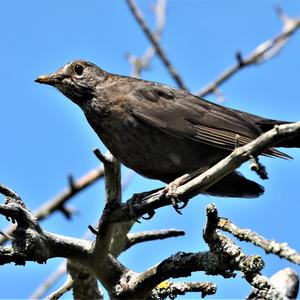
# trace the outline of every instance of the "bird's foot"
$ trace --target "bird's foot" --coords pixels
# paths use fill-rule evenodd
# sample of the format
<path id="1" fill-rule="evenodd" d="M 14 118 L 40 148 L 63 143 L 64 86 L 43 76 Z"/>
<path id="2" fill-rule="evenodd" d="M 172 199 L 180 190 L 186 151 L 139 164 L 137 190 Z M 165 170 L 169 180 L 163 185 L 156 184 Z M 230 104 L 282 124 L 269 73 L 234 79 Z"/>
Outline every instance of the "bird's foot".
<path id="1" fill-rule="evenodd" d="M 183 175 L 175 180 L 165 187 L 162 191 L 162 196 L 165 197 L 170 200 L 173 207 L 178 214 L 182 214 L 181 210 L 188 204 L 188 200 L 184 201 L 183 201 L 178 198 L 177 189 L 178 187 L 187 181 L 187 179 L 188 175 Z M 183 204 L 181 206 L 177 205 L 181 202 L 183 202 Z"/>

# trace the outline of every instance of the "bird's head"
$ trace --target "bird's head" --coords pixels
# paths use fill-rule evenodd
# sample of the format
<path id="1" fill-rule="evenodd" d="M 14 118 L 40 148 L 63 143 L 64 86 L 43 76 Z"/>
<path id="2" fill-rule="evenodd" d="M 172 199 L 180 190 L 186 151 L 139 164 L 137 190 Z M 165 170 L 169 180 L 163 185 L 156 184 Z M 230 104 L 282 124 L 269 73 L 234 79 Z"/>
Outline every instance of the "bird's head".
<path id="1" fill-rule="evenodd" d="M 86 61 L 80 60 L 76 60 L 65 65 L 56 72 L 49 75 L 43 75 L 38 77 L 35 81 L 42 84 L 46 84 L 51 85 L 55 87 L 74 102 L 79 105 L 83 104 L 83 102 L 88 100 L 92 98 L 95 92 L 97 85 L 104 81 L 107 77 L 107 73 L 94 64 Z"/>

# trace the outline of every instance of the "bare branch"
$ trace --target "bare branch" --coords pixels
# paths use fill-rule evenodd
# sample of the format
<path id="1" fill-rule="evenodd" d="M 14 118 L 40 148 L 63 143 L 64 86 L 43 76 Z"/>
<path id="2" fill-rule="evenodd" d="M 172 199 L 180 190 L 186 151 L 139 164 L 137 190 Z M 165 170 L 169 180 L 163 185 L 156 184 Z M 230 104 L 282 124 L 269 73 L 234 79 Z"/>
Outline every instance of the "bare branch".
<path id="1" fill-rule="evenodd" d="M 160 239 L 165 239 L 170 237 L 174 237 L 181 236 L 185 234 L 184 231 L 173 229 L 164 229 L 166 230 L 161 230 L 145 231 L 134 233 L 130 233 L 127 235 L 128 239 L 128 245 L 127 249 L 138 243 L 140 243 L 148 241 L 152 241 Z"/>
<path id="2" fill-rule="evenodd" d="M 56 257 L 73 258 L 81 259 L 81 262 L 84 263 L 89 255 L 91 247 L 91 242 L 69 237 L 57 235 L 37 229 L 40 227 L 35 227 L 28 226 L 26 229 L 18 226 L 13 243 L 13 247 L 0 247 L 0 265 L 11 263 L 13 262 L 18 265 L 24 265 L 28 261 L 34 261 L 38 263 L 45 263 L 50 258 Z M 26 218 L 26 214 L 19 215 L 19 218 L 23 217 Z M 23 224 L 29 224 L 28 220 L 24 220 Z"/>
<path id="3" fill-rule="evenodd" d="M 91 185 L 104 176 L 104 169 L 102 165 L 101 167 L 91 170 L 85 174 L 80 178 L 72 182 L 72 188 L 69 186 L 55 196 L 38 209 L 35 211 L 35 215 L 40 221 L 42 220 L 54 211 L 65 204 L 65 202 Z"/>
<path id="4" fill-rule="evenodd" d="M 72 279 L 72 283 L 73 293 L 74 299 L 103 299 L 103 296 L 98 288 L 98 284 L 96 276 L 88 269 L 81 264 L 79 264 L 72 260 L 68 260 L 67 266 L 67 270 L 69 274 Z"/>
<path id="5" fill-rule="evenodd" d="M 300 18 L 293 18 L 287 17 L 281 10 L 280 17 L 283 24 L 281 33 L 275 37 L 269 40 L 264 42 L 256 47 L 248 56 L 244 57 L 243 58 L 240 52 L 237 53 L 237 62 L 234 66 L 230 67 L 222 73 L 214 80 L 212 81 L 198 92 L 197 94 L 199 97 L 203 97 L 207 96 L 207 94 L 215 92 L 218 88 L 218 87 L 235 74 L 242 69 L 249 66 L 261 63 L 272 58 L 277 55 L 288 41 L 291 36 L 300 26 Z"/>
<path id="6" fill-rule="evenodd" d="M 42 230 L 33 214 L 19 203 L 19 199 L 11 200 L 6 204 L 0 205 L 0 213 L 13 220 L 17 221 L 18 223 L 12 244 L 12 247 L 0 247 L 0 265 L 13 262 L 20 265 L 24 265 L 28 261 L 35 261 L 39 263 L 43 263 L 53 257 L 64 257 L 75 261 L 92 271 L 101 281 L 107 290 L 112 291 L 114 286 L 118 281 L 121 276 L 127 269 L 119 262 L 107 251 L 101 255 L 96 255 L 95 250 L 94 243 L 80 239 L 73 238 L 60 235 L 53 234 Z"/>
<path id="7" fill-rule="evenodd" d="M 0 230 L 0 235 L 1 235 L 5 236 L 3 237 L 7 239 L 5 240 L 11 240 L 14 238 L 5 232 L 1 231 Z"/>
<path id="8" fill-rule="evenodd" d="M 140 274 L 129 271 L 122 276 L 117 287 L 118 296 L 124 298 L 132 296 L 138 298 L 146 295 L 152 291 L 158 284 L 170 278 L 176 278 L 190 276 L 191 272 L 202 271 L 209 275 L 221 275 L 226 278 L 235 276 L 234 271 L 239 271 L 243 273 L 247 281 L 252 285 L 257 288 L 261 287 L 266 290 L 276 295 L 276 291 L 268 280 L 259 273 L 265 265 L 258 255 L 250 256 L 243 253 L 241 249 L 232 240 L 216 231 L 218 218 L 216 207 L 210 204 L 207 208 L 207 224 L 204 230 L 204 238 L 211 250 L 206 252 L 190 253 L 179 252 Z"/>
<path id="9" fill-rule="evenodd" d="M 95 149 L 94 152 L 97 157 L 101 160 L 104 166 L 105 172 L 105 178 L 106 204 L 108 204 L 111 206 L 117 206 L 121 204 L 121 179 L 120 164 L 114 156 L 109 152 L 107 154 L 103 155 L 100 151 L 99 149 Z"/>
<path id="10" fill-rule="evenodd" d="M 178 252 L 170 257 L 140 274 L 137 274 L 129 271 L 123 275 L 117 287 L 118 295 L 120 298 L 133 297 L 133 296 L 137 299 L 146 297 L 144 295 L 150 294 L 153 289 L 162 282 L 170 278 L 186 277 L 191 275 L 191 272 L 200 271 L 204 271 L 210 274 L 224 274 L 225 270 L 222 268 L 225 266 L 217 263 L 218 259 L 216 255 L 209 252 L 188 253 Z M 126 281 L 126 285 L 122 283 Z"/>
<path id="11" fill-rule="evenodd" d="M 262 248 L 268 253 L 272 253 L 288 260 L 299 265 L 300 263 L 300 254 L 296 250 L 292 249 L 285 243 L 279 243 L 273 240 L 268 240 L 263 237 L 255 232 L 247 229 L 240 228 L 234 224 L 229 220 L 225 218 L 219 218 L 217 227 L 222 230 L 230 233 L 241 241 L 245 241 L 253 243 L 253 244 Z"/>
<path id="12" fill-rule="evenodd" d="M 39 226 L 37 221 L 29 211 L 19 203 L 21 199 L 9 199 L 10 201 L 0 207 L 0 212 L 9 218 L 17 221 L 18 225 L 12 247 L 6 248 L 0 248 L 0 264 L 11 262 L 18 264 L 23 264 L 27 261 L 33 260 L 41 263 L 52 257 L 66 257 L 79 264 L 79 273 L 73 274 L 73 289 L 79 289 L 75 293 L 78 297 L 88 290 L 95 296 L 95 288 L 98 292 L 96 277 L 92 273 L 96 275 L 110 294 L 123 299 L 130 295 L 139 298 L 143 298 L 147 295 L 161 282 L 167 279 L 186 276 L 195 271 L 204 271 L 208 274 L 214 275 L 219 274 L 225 277 L 230 277 L 234 276 L 233 270 L 241 271 L 248 282 L 256 288 L 265 290 L 268 295 L 277 296 L 277 292 L 266 278 L 258 274 L 264 265 L 259 256 L 248 256 L 228 238 L 216 232 L 218 217 L 215 206 L 209 206 L 207 210 L 207 225 L 204 231 L 204 237 L 210 248 L 210 252 L 188 253 L 180 252 L 140 274 L 130 271 L 112 256 L 108 251 L 107 246 L 97 248 L 90 242 L 52 234 L 44 231 Z M 88 289 L 81 278 L 81 272 L 85 273 L 84 278 L 89 278 L 86 282 Z M 97 242 L 106 240 L 97 237 Z M 78 285 L 74 284 L 76 278 Z M 108 224 L 107 229 L 113 224 Z"/>
<path id="13" fill-rule="evenodd" d="M 68 275 L 67 279 L 61 287 L 54 292 L 49 295 L 46 299 L 47 300 L 56 300 L 58 299 L 71 289 L 73 285 L 73 281 L 71 277 L 71 276 Z M 41 299 L 39 298 L 33 298 L 36 299 Z"/>
<path id="14" fill-rule="evenodd" d="M 221 234 L 216 230 L 218 225 L 218 212 L 216 206 L 213 204 L 209 204 L 206 209 L 207 217 L 207 223 L 203 233 L 204 239 L 207 243 L 212 253 L 221 251 L 220 250 L 228 255 L 228 259 L 235 260 L 231 262 L 233 266 L 231 270 L 238 270 L 242 272 L 245 278 L 248 282 L 251 285 L 256 289 L 264 291 L 266 298 L 262 298 L 267 300 L 278 299 L 282 299 L 280 294 L 273 285 L 266 277 L 261 275 L 260 272 L 264 266 L 264 263 L 258 255 L 248 256 L 243 253 L 240 247 L 236 246 L 234 242 L 227 237 Z M 237 262 L 238 266 L 234 267 Z"/>
<path id="15" fill-rule="evenodd" d="M 268 179 L 268 174 L 266 169 L 264 165 L 262 165 L 257 157 L 252 156 L 251 158 L 250 169 L 256 173 L 262 180 Z"/>
<path id="16" fill-rule="evenodd" d="M 2 184 L 0 184 L 0 194 L 4 195 L 5 197 L 14 199 L 16 201 L 21 201 L 21 199 L 19 195 L 14 191 L 7 187 Z"/>
<path id="17" fill-rule="evenodd" d="M 127 0 L 128 5 L 133 15 L 137 21 L 143 31 L 153 46 L 158 55 L 164 64 L 168 71 L 175 81 L 179 87 L 183 89 L 187 89 L 183 81 L 178 73 L 166 55 L 165 52 L 160 45 L 158 40 L 157 39 L 157 38 L 151 31 L 146 23 L 141 11 L 138 8 L 134 0 Z"/>
<path id="18" fill-rule="evenodd" d="M 14 222 L 18 223 L 12 244 L 12 247 L 0 248 L 1 252 L 0 257 L 0 264 L 4 264 L 12 262 L 23 265 L 28 261 L 36 261 L 39 263 L 43 263 L 48 259 L 54 257 L 76 258 L 77 257 L 84 261 L 88 254 L 91 248 L 91 242 L 58 235 L 43 231 L 34 215 L 27 209 L 19 197 L 17 200 L 10 199 L 10 201 L 0 205 L 0 213 Z"/>
<path id="19" fill-rule="evenodd" d="M 95 246 L 95 252 L 105 253 L 105 249 L 108 250 L 111 242 L 116 230 L 119 224 L 109 224 L 109 222 L 106 222 L 106 218 L 114 211 L 120 207 L 122 199 L 121 196 L 121 176 L 120 163 L 109 153 L 106 155 L 102 155 L 98 148 L 95 153 L 104 164 L 105 172 L 105 181 L 106 201 L 104 210 L 98 224 L 97 228 L 98 232 L 96 241 Z M 126 231 L 125 235 L 128 233 Z"/>
<path id="20" fill-rule="evenodd" d="M 139 78 L 140 76 L 142 71 L 148 69 L 150 65 L 150 63 L 152 59 L 156 53 L 155 49 L 151 46 L 150 46 L 141 57 L 137 57 L 131 54 L 128 54 L 128 60 L 131 64 L 133 69 L 131 73 L 131 76 Z M 154 9 L 156 20 L 155 29 L 153 34 L 154 34 L 157 41 L 159 42 L 162 32 L 165 26 L 165 20 L 166 12 L 167 0 L 157 0 L 156 5 L 155 3 Z"/>
<path id="21" fill-rule="evenodd" d="M 112 223 L 109 220 L 110 215 L 115 211 L 120 210 L 122 198 L 121 195 L 121 176 L 120 163 L 110 153 L 106 155 L 102 155 L 100 151 L 96 150 L 96 155 L 103 161 L 105 170 L 105 184 L 106 198 L 104 210 L 99 220 L 97 228 L 97 236 L 91 252 L 94 267 L 91 269 L 106 289 L 111 293 L 115 290 L 115 286 L 123 274 L 127 271 L 126 267 L 119 262 L 115 257 L 119 255 L 124 250 L 127 240 L 127 234 L 134 223 L 134 220 Z"/>

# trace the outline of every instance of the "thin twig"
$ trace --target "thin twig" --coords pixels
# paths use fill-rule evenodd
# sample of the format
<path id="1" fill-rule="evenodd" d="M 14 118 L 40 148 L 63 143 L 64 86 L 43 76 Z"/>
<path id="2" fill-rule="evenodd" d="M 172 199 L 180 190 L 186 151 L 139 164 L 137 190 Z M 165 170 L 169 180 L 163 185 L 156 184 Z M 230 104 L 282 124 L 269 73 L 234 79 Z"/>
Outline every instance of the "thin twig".
<path id="1" fill-rule="evenodd" d="M 156 37 L 151 31 L 146 22 L 143 16 L 141 11 L 138 8 L 134 0 L 127 0 L 128 5 L 133 15 L 137 21 L 143 31 L 155 49 L 168 71 L 175 81 L 180 88 L 183 89 L 188 90 L 179 74 L 171 63 L 164 51 L 160 45 Z"/>
<path id="2" fill-rule="evenodd" d="M 65 273 L 66 271 L 66 263 L 64 260 L 55 271 L 44 281 L 40 284 L 30 296 L 29 298 L 32 299 L 41 299 L 47 290 L 53 286 Z"/>
<path id="3" fill-rule="evenodd" d="M 46 299 L 47 300 L 56 300 L 58 299 L 71 289 L 73 285 L 73 281 L 71 277 L 68 275 L 67 279 L 63 284 L 62 286 L 58 288 L 55 292 L 51 293 Z M 41 299 L 39 298 L 34 298 L 37 299 Z"/>
<path id="4" fill-rule="evenodd" d="M 131 247 L 136 244 L 148 241 L 152 241 L 160 239 L 166 239 L 166 238 L 182 236 L 185 234 L 184 231 L 180 230 L 172 229 L 166 229 L 162 230 L 145 231 L 134 233 L 130 233 L 127 235 L 128 239 L 128 246 L 127 248 Z"/>
<path id="5" fill-rule="evenodd" d="M 139 78 L 141 74 L 142 71 L 148 69 L 150 65 L 150 63 L 156 52 L 155 48 L 152 46 L 150 46 L 141 57 L 137 57 L 131 54 L 128 54 L 128 60 L 132 65 L 132 69 L 131 76 Z M 153 34 L 154 34 L 157 41 L 159 42 L 161 37 L 162 32 L 165 26 L 166 9 L 167 5 L 167 0 L 157 0 L 156 5 L 155 3 L 154 9 L 156 20 L 155 29 Z"/>
<path id="6" fill-rule="evenodd" d="M 287 16 L 280 9 L 281 13 L 279 15 L 283 25 L 281 33 L 275 37 L 262 43 L 255 48 L 247 57 L 243 57 L 239 51 L 236 56 L 237 63 L 220 74 L 216 79 L 212 81 L 199 91 L 197 94 L 200 97 L 204 97 L 211 93 L 215 92 L 218 88 L 223 83 L 244 68 L 252 65 L 257 64 L 270 59 L 277 55 L 282 49 L 289 39 L 292 34 L 300 27 L 300 18 L 291 18 Z"/>
<path id="7" fill-rule="evenodd" d="M 104 176 L 104 170 L 102 166 L 91 170 L 84 175 L 80 178 L 76 180 L 73 180 L 72 187 L 68 186 L 63 191 L 59 193 L 34 212 L 36 217 L 41 221 L 42 220 L 54 211 L 60 208 L 67 201 L 75 195 L 79 193 L 91 185 Z"/>

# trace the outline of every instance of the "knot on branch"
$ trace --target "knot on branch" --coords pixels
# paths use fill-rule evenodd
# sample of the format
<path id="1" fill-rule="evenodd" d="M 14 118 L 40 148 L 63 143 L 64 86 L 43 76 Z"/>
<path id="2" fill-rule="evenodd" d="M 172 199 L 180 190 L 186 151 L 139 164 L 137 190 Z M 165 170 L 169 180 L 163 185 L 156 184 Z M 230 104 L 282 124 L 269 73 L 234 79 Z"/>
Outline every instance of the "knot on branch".
<path id="1" fill-rule="evenodd" d="M 265 265 L 263 260 L 262 260 L 260 256 L 256 255 L 252 255 L 254 256 L 245 256 L 245 258 L 240 261 L 239 267 L 242 273 L 243 272 L 245 274 L 254 273 L 258 273 L 263 269 Z"/>
<path id="2" fill-rule="evenodd" d="M 116 296 L 121 296 L 123 300 L 124 299 L 131 295 L 133 295 L 135 291 L 135 287 L 138 283 L 136 279 L 138 275 L 137 273 L 130 270 L 127 270 L 126 273 L 121 276 L 118 284 L 116 284 L 115 288 L 115 292 Z"/>
<path id="3" fill-rule="evenodd" d="M 18 230 L 18 227 L 15 236 L 12 242 L 12 246 L 14 250 L 15 254 L 19 254 L 26 257 L 26 261 L 30 257 L 32 257 L 32 260 L 41 263 L 45 263 L 50 256 L 48 240 L 39 232 L 31 228 L 25 229 L 27 230 L 22 229 Z M 25 260 L 24 263 L 25 265 Z"/>

